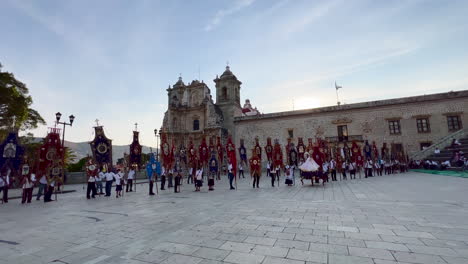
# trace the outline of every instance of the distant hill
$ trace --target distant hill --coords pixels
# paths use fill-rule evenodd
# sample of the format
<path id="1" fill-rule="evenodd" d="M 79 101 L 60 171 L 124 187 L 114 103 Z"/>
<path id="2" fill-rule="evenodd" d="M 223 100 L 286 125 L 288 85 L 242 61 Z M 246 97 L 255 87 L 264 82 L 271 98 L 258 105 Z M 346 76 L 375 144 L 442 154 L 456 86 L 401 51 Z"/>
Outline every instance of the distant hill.
<path id="1" fill-rule="evenodd" d="M 68 147 L 74 151 L 76 155 L 78 160 L 89 155 L 87 154 L 92 155 L 92 152 L 90 147 L 89 142 L 79 142 L 77 143 L 73 142 L 65 141 L 65 146 Z M 112 147 L 112 151 L 113 163 L 115 164 L 116 161 L 124 156 L 124 153 L 129 153 L 129 145 L 113 145 Z M 142 146 L 142 153 L 150 153 L 150 147 L 144 146 Z M 153 152 L 157 151 L 153 148 Z"/>
<path id="2" fill-rule="evenodd" d="M 92 156 L 92 152 L 90 147 L 89 142 L 70 142 L 65 140 L 65 147 L 69 147 L 76 154 L 77 158 L 75 162 L 82 158 L 87 156 L 88 154 Z M 114 145 L 112 146 L 113 154 L 113 161 L 114 165 L 115 163 L 118 159 L 123 157 L 124 153 L 129 153 L 129 145 Z M 144 146 L 142 146 L 142 153 L 150 153 L 150 147 Z M 33 142 L 42 142 L 44 138 L 36 138 L 38 137 L 34 138 Z M 153 152 L 156 152 L 156 149 L 153 149 Z"/>

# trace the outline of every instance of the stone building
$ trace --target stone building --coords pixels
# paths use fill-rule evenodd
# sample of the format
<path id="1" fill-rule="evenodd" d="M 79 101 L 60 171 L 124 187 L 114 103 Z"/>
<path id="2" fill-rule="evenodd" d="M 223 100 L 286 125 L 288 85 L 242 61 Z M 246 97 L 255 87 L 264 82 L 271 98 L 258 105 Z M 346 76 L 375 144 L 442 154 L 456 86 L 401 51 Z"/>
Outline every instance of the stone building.
<path id="1" fill-rule="evenodd" d="M 367 102 L 265 114 L 260 114 L 247 100 L 243 108 L 240 104 L 240 89 L 241 83 L 227 66 L 224 73 L 214 79 L 216 90 L 216 102 L 213 101 L 210 90 L 206 84 L 196 80 L 186 85 L 181 78 L 172 86 L 168 88 L 168 109 L 164 116 L 163 131 L 168 135 L 169 143 L 173 139 L 177 145 L 183 144 L 187 146 L 189 138 L 193 138 L 196 147 L 203 138 L 221 136 L 224 144 L 228 134 L 232 136 L 237 147 L 242 139 L 249 155 L 257 136 L 263 149 L 266 144 L 267 138 L 278 139 L 283 149 L 289 137 L 296 145 L 300 136 L 306 144 L 308 138 L 320 138 L 339 146 L 345 141 L 350 142 L 355 141 L 362 145 L 364 141 L 375 142 L 380 150 L 384 142 L 399 151 L 411 154 L 462 128 L 463 124 L 468 124 L 468 90 Z"/>
<path id="2" fill-rule="evenodd" d="M 229 132 L 235 138 L 234 117 L 242 115 L 242 109 L 240 105 L 240 87 L 241 83 L 237 78 L 230 70 L 228 65 L 222 75 L 214 79 L 216 90 L 216 102 L 214 102 L 210 90 L 206 84 L 202 81 L 195 80 L 186 85 L 181 78 L 172 86 L 167 89 L 168 95 L 168 108 L 164 117 L 162 130 L 167 136 L 168 142 L 175 142 L 176 146 L 184 145 L 188 145 L 189 139 L 193 139 L 195 146 L 199 145 L 203 137 L 210 138 L 221 137 L 224 143 L 227 138 Z"/>
<path id="3" fill-rule="evenodd" d="M 343 142 L 355 141 L 362 144 L 367 139 L 370 143 L 375 141 L 379 151 L 385 141 L 389 147 L 393 146 L 397 152 L 402 151 L 410 155 L 452 133 L 461 129 L 464 124 L 468 124 L 468 90 L 461 91 L 376 101 L 292 111 L 273 113 L 256 116 L 240 116 L 235 118 L 236 135 L 241 135 L 236 142 L 243 138 L 247 149 L 253 148 L 256 136 L 264 147 L 267 137 L 279 140 L 281 145 L 285 146 L 288 138 L 292 138 L 293 142 L 297 143 L 297 137 L 303 137 L 305 142 L 307 138 L 322 138 L 333 144 L 341 146 Z"/>

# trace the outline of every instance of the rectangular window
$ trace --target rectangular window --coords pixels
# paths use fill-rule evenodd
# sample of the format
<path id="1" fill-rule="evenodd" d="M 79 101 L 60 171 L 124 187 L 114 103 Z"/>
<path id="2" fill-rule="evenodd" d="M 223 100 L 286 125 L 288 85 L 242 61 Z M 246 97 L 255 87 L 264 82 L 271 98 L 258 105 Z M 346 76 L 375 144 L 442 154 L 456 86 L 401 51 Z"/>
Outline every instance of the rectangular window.
<path id="1" fill-rule="evenodd" d="M 449 131 L 456 131 L 461 129 L 462 127 L 461 120 L 459 116 L 447 116 L 448 128 Z"/>
<path id="2" fill-rule="evenodd" d="M 389 122 L 389 130 L 391 135 L 401 134 L 400 123 L 400 121 L 398 120 L 392 120 L 387 122 Z"/>
<path id="3" fill-rule="evenodd" d="M 337 126 L 338 132 L 338 139 L 340 142 L 347 141 L 348 139 L 348 134 L 347 125 L 339 125 L 341 126 Z"/>
<path id="4" fill-rule="evenodd" d="M 417 124 L 417 127 L 418 133 L 426 133 L 430 132 L 429 119 L 427 118 L 420 118 L 416 120 Z"/>
<path id="5" fill-rule="evenodd" d="M 197 119 L 196 118 L 193 122 L 193 129 L 194 131 L 198 131 L 199 129 L 199 120 Z"/>
<path id="6" fill-rule="evenodd" d="M 293 129 L 288 129 L 288 134 L 289 138 L 293 138 L 294 137 L 294 133 Z"/>

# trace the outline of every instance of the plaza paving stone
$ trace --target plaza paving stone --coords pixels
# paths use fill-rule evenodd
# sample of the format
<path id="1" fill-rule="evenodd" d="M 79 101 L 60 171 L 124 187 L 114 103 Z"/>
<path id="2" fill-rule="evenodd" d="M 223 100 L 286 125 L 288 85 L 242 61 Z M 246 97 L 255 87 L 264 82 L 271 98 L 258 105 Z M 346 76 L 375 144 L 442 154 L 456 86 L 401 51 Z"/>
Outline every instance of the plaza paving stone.
<path id="1" fill-rule="evenodd" d="M 323 186 L 300 185 L 271 187 L 268 180 L 263 176 L 260 189 L 253 189 L 248 178 L 238 180 L 238 190 L 230 191 L 225 177 L 216 183 L 216 190 L 209 193 L 204 185 L 201 192 L 194 192 L 192 185 L 183 184 L 181 193 L 175 193 L 171 190 L 159 191 L 159 195 L 151 197 L 147 195 L 147 184 L 138 185 L 137 192 L 127 193 L 121 198 L 103 197 L 87 200 L 81 185 L 65 186 L 76 191 L 58 196 L 58 201 L 46 204 L 33 200 L 32 204 L 21 205 L 19 200 L 12 200 L 7 204 L 0 204 L 0 263 L 83 263 L 92 264 L 115 263 L 181 263 L 185 264 L 246 263 L 283 263 L 302 264 L 323 263 L 331 264 L 344 263 L 364 263 L 379 264 L 402 263 L 468 263 L 468 179 L 409 172 L 411 173 L 327 183 Z"/>

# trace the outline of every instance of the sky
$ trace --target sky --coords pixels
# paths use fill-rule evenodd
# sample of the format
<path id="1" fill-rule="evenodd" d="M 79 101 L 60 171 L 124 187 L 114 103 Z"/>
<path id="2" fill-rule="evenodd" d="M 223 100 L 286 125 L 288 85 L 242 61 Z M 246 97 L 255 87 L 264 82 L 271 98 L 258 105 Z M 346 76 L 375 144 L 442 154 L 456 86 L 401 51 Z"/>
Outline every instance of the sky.
<path id="1" fill-rule="evenodd" d="M 40 112 L 48 124 L 32 131 L 35 136 L 45 136 L 47 126 L 53 126 L 56 112 L 60 111 L 65 119 L 72 113 L 76 118 L 72 128 L 66 128 L 66 140 L 77 142 L 92 140 L 95 120 L 104 126 L 107 135 L 117 145 L 130 144 L 135 122 L 140 130 L 140 143 L 155 147 L 156 141 L 153 130 L 161 127 L 164 114 L 167 108 L 167 88 L 181 76 L 186 83 L 196 79 L 203 80 L 210 88 L 214 99 L 215 89 L 213 79 L 224 71 L 227 63 L 241 82 L 241 105 L 246 98 L 263 113 L 327 106 L 337 104 L 334 82 L 343 87 L 339 92 L 339 100 L 345 104 L 366 101 L 468 89 L 468 1 L 452 1 L 396 0 L 392 1 L 352 0 L 211 0 L 207 1 L 107 0 L 43 0 L 3 0 L 0 4 L 0 59 L 4 71 L 13 72 L 18 79 L 26 83 L 34 100 L 32 107 Z"/>

